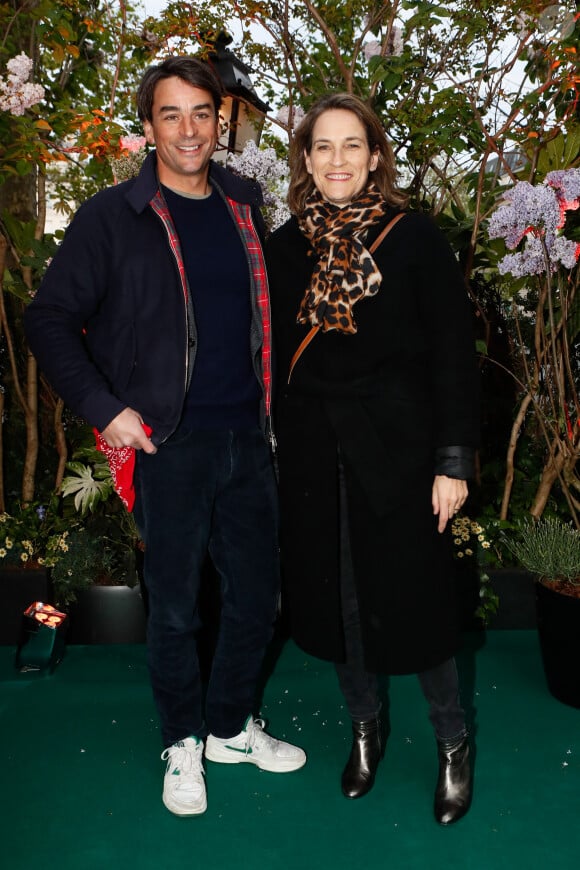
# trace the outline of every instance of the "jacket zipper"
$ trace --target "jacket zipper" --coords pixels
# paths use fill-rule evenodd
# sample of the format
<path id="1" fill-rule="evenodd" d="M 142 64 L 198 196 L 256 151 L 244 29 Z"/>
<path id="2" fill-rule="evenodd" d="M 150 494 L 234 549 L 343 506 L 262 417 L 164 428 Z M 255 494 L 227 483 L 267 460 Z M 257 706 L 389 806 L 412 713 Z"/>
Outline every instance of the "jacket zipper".
<path id="1" fill-rule="evenodd" d="M 172 253 L 177 273 L 178 281 L 182 291 L 185 321 L 185 331 L 186 337 L 184 367 L 185 372 L 184 385 L 181 408 L 182 411 L 187 390 L 189 374 L 189 350 L 190 346 L 189 341 L 193 338 L 192 323 L 189 314 L 189 303 L 190 297 L 187 279 L 184 271 L 184 278 L 182 281 L 180 266 L 177 254 L 171 242 L 171 235 L 163 215 L 153 206 L 154 211 L 161 223 L 165 231 L 169 244 L 170 252 Z M 160 441 L 161 444 L 166 442 L 176 430 L 179 416 L 173 429 Z"/>

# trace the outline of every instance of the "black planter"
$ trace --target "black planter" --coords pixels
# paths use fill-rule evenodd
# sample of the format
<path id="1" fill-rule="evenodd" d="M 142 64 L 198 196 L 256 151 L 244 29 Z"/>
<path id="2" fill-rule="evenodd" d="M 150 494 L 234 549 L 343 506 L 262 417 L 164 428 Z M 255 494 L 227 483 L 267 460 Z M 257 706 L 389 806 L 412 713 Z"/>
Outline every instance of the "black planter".
<path id="1" fill-rule="evenodd" d="M 536 584 L 533 575 L 522 569 L 512 568 L 488 569 L 491 585 L 499 600 L 498 612 L 490 618 L 488 628 L 504 630 L 528 630 L 535 629 L 537 625 L 537 615 L 535 589 Z"/>
<path id="2" fill-rule="evenodd" d="M 580 599 L 562 594 L 538 582 L 535 582 L 538 630 L 544 669 L 549 690 L 556 699 L 569 706 L 580 709 Z"/>
<path id="3" fill-rule="evenodd" d="M 51 590 L 49 574 L 45 568 L 28 569 L 15 567 L 0 568 L 0 645 L 15 645 L 19 641 L 23 618 L 23 612 L 33 601 L 41 601 L 51 603 Z"/>
<path id="4" fill-rule="evenodd" d="M 146 620 L 145 609 L 139 586 L 132 587 L 122 586 L 105 586 L 95 585 L 79 592 L 78 599 L 69 609 L 69 624 L 68 643 L 79 644 L 100 644 L 143 643 L 145 639 Z"/>

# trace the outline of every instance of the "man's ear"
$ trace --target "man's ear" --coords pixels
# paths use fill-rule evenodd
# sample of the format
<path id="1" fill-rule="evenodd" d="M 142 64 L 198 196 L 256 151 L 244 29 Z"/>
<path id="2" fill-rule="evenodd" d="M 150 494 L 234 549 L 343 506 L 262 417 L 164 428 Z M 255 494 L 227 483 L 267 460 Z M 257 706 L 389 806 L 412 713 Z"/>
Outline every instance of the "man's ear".
<path id="1" fill-rule="evenodd" d="M 151 122 L 147 121 L 143 121 L 143 128 L 146 140 L 149 145 L 155 145 L 155 139 Z"/>

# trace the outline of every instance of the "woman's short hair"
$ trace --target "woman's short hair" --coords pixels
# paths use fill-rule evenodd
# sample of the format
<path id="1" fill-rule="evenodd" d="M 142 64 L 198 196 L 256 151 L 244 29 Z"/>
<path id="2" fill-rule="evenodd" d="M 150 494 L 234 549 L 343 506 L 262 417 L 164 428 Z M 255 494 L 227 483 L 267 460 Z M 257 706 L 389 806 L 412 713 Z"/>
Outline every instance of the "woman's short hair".
<path id="1" fill-rule="evenodd" d="M 217 118 L 225 94 L 222 83 L 207 62 L 195 57 L 181 56 L 176 56 L 168 58 L 158 65 L 151 66 L 145 71 L 138 89 L 136 98 L 139 120 L 151 122 L 155 89 L 159 81 L 172 77 L 179 78 L 195 87 L 202 89 L 210 93 Z"/>
<path id="2" fill-rule="evenodd" d="M 366 131 L 368 145 L 371 153 L 378 153 L 378 164 L 371 177 L 389 204 L 395 206 L 405 206 L 409 198 L 397 186 L 394 153 L 380 121 L 374 112 L 363 100 L 349 93 L 334 93 L 323 96 L 311 107 L 296 130 L 290 148 L 289 160 L 290 166 L 290 180 L 288 194 L 288 202 L 291 212 L 298 215 L 304 210 L 306 199 L 315 187 L 312 175 L 307 172 L 305 154 L 311 153 L 313 131 L 317 120 L 326 111 L 338 109 L 350 111 L 360 120 Z"/>

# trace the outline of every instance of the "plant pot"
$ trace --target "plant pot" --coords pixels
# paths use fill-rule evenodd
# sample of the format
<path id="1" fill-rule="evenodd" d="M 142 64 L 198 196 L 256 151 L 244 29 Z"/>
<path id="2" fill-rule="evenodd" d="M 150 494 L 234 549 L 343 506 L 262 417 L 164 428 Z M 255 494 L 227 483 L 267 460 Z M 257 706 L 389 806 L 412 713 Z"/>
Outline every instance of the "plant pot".
<path id="1" fill-rule="evenodd" d="M 534 576 L 526 570 L 514 568 L 502 568 L 500 569 L 489 569 L 488 573 L 492 587 L 499 600 L 498 612 L 490 617 L 488 629 L 511 630 L 531 630 L 537 627 L 537 612 Z"/>
<path id="2" fill-rule="evenodd" d="M 0 644 L 7 645 L 15 645 L 19 642 L 24 610 L 35 601 L 39 601 L 51 603 L 51 589 L 49 573 L 45 568 L 20 568 L 15 566 L 0 569 Z"/>
<path id="3" fill-rule="evenodd" d="M 580 599 L 557 591 L 539 582 L 535 582 L 538 630 L 543 664 L 548 687 L 552 695 L 561 702 L 575 708 L 580 708 L 580 669 L 578 665 L 580 658 Z"/>
<path id="4" fill-rule="evenodd" d="M 71 605 L 69 612 L 69 627 L 68 642 L 75 644 L 100 644 L 141 643 L 145 642 L 146 624 L 145 608 L 139 587 L 95 585 L 81 591 L 75 603 Z"/>

